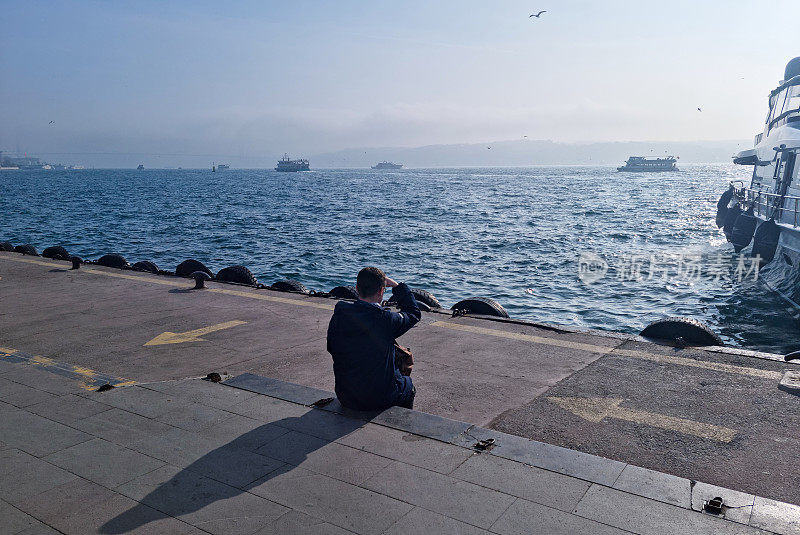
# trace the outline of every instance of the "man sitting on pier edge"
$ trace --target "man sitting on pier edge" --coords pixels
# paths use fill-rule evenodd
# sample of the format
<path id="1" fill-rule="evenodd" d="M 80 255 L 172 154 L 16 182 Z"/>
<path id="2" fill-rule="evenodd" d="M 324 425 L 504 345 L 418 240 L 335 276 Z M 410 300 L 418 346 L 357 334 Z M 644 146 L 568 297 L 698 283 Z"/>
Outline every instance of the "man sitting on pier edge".
<path id="1" fill-rule="evenodd" d="M 375 267 L 366 267 L 358 273 L 356 287 L 359 297 L 355 302 L 341 301 L 336 304 L 327 332 L 327 349 L 333 357 L 336 395 L 343 406 L 358 410 L 381 410 L 394 405 L 412 408 L 416 390 L 410 377 L 401 374 L 395 359 L 395 339 L 405 333 L 421 319 L 421 312 L 408 286 L 404 283 L 398 283 L 385 275 L 383 271 Z M 380 307 L 386 287 L 390 287 L 400 308 L 399 313 Z"/>

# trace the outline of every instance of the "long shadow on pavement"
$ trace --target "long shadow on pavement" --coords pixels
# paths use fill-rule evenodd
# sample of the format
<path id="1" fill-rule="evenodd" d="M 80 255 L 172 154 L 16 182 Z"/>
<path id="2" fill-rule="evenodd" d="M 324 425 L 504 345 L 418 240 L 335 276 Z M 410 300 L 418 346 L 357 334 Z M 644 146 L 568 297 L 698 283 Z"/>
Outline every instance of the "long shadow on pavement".
<path id="1" fill-rule="evenodd" d="M 322 419 L 329 418 L 329 413 L 313 409 L 299 417 L 289 417 L 263 425 L 204 455 L 142 498 L 137 505 L 113 518 L 100 527 L 99 532 L 105 534 L 124 534 L 155 520 L 153 508 L 173 517 L 180 517 L 200 510 L 220 500 L 225 500 L 246 493 L 247 489 L 293 469 L 305 460 L 308 454 L 364 426 L 366 421 L 350 418 L 338 418 L 334 426 L 325 426 L 325 439 L 310 437 L 302 447 L 302 451 L 293 451 L 277 456 L 291 458 L 289 465 L 280 460 L 252 453 L 258 448 L 267 445 L 274 440 L 280 441 L 286 429 L 303 433 L 319 428 Z M 258 473 L 258 466 L 259 458 L 263 459 L 262 472 Z"/>

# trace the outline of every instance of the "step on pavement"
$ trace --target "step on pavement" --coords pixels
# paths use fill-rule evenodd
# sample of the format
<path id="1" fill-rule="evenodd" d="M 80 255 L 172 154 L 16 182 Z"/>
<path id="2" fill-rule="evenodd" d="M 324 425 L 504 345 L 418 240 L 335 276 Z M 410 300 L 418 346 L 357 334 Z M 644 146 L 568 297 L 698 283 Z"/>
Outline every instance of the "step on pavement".
<path id="1" fill-rule="evenodd" d="M 14 363 L 0 367 L 0 517 L 1 534 L 62 533 L 211 533 L 254 534 L 283 533 L 462 533 L 466 534 L 573 533 L 800 534 L 800 507 L 678 477 L 429 414 L 396 407 L 376 414 L 346 410 L 335 400 L 319 408 L 309 406 L 333 393 L 246 373 L 217 384 L 194 378 L 120 387 L 101 393 L 77 387 L 72 380 L 36 368 L 26 374 L 25 384 L 13 380 Z M 715 515 L 702 511 L 705 502 L 717 496 L 724 498 L 723 514 Z M 477 451 L 475 444 L 494 438 L 489 450 Z M 43 389 L 37 388 L 34 373 L 41 373 Z"/>

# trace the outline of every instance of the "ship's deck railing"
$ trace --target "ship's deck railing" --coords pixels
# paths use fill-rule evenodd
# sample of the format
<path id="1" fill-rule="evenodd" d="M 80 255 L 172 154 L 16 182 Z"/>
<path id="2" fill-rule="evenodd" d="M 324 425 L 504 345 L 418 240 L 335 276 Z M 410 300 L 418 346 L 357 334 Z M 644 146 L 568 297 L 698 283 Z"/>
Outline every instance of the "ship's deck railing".
<path id="1" fill-rule="evenodd" d="M 778 194 L 756 190 L 749 188 L 742 187 L 733 189 L 735 196 L 746 209 L 752 207 L 754 211 L 754 215 L 766 218 L 774 217 L 777 222 L 797 228 L 800 224 L 800 197 L 792 196 L 782 196 Z M 776 200 L 783 198 L 782 205 L 775 207 Z"/>

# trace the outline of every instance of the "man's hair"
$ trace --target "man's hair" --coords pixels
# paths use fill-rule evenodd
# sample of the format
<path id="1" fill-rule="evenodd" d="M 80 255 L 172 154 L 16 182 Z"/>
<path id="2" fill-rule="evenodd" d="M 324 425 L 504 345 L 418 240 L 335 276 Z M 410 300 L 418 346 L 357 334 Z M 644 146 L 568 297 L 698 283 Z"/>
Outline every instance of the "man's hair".
<path id="1" fill-rule="evenodd" d="M 363 298 L 371 296 L 377 293 L 380 289 L 384 287 L 386 278 L 385 273 L 380 269 L 376 267 L 364 267 L 357 275 L 356 287 L 359 297 Z"/>

